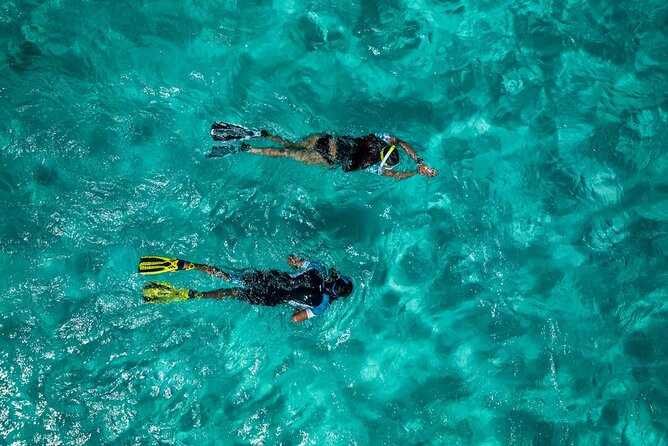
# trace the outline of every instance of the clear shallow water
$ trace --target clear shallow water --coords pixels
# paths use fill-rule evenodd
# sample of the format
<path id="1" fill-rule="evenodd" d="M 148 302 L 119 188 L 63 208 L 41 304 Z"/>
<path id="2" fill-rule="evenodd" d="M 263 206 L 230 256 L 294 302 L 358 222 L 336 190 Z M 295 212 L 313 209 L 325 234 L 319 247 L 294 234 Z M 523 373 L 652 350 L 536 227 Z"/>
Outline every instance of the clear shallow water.
<path id="1" fill-rule="evenodd" d="M 75 1 L 7 2 L 0 4 L 0 37 L 5 58 L 0 66 L 0 202 L 3 208 L 0 287 L 0 437 L 5 444 L 606 444 L 665 444 L 668 403 L 666 252 L 668 248 L 668 101 L 668 6 L 663 2 L 359 2 L 334 8 L 327 2 L 144 2 L 140 5 Z M 294 252 L 321 260 L 351 275 L 358 285 L 353 299 L 298 327 L 289 323 L 290 308 L 253 308 L 239 302 L 193 302 L 168 306 L 144 306 L 139 292 L 148 279 L 134 274 L 140 254 L 173 255 L 226 267 L 285 268 L 285 256 Z M 207 160 L 209 124 L 216 118 L 269 129 L 291 138 L 325 130 L 347 135 L 387 130 L 408 140 L 442 175 L 397 183 L 361 173 L 353 175 L 243 154 L 223 159 Z M 217 287 L 215 280 L 190 272 L 168 276 L 171 283 L 201 289 Z"/>

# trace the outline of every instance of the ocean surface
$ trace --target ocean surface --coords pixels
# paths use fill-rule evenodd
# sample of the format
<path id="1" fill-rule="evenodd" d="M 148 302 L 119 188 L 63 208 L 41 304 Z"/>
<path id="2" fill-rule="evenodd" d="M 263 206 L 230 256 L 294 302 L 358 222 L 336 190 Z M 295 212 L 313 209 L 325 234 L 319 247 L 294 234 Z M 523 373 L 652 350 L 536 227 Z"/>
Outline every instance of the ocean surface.
<path id="1" fill-rule="evenodd" d="M 163 1 L 0 0 L 0 300 L 0 443 L 10 445 L 214 445 L 492 445 L 668 445 L 668 3 L 663 0 L 578 1 L 296 0 Z M 135 273 L 140 256 L 149 254 L 183 258 L 224 268 L 289 268 L 285 258 L 293 253 L 325 263 L 352 277 L 356 286 L 351 298 L 337 302 L 321 317 L 293 325 L 290 306 L 254 307 L 239 301 L 191 301 L 166 305 L 144 305 L 140 289 L 152 279 Z M 211 160 L 209 127 L 216 120 L 234 122 L 296 140 L 319 131 L 351 136 L 386 131 L 408 141 L 440 175 L 397 181 L 364 172 L 350 173 L 243 153 Z M 201 291 L 219 288 L 223 283 L 196 271 L 152 277 Z M 413 169 L 405 156 L 400 169 Z"/>

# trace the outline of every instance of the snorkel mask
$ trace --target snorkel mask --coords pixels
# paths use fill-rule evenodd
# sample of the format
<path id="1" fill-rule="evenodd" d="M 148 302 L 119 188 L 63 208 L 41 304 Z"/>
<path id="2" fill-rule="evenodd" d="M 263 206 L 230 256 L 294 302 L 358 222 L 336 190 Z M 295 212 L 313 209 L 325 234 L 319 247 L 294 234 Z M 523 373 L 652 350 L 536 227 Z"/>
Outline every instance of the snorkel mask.
<path id="1" fill-rule="evenodd" d="M 346 297 L 352 293 L 353 287 L 352 281 L 347 277 L 341 276 L 336 279 L 332 285 L 331 291 L 335 298 L 341 297 Z"/>

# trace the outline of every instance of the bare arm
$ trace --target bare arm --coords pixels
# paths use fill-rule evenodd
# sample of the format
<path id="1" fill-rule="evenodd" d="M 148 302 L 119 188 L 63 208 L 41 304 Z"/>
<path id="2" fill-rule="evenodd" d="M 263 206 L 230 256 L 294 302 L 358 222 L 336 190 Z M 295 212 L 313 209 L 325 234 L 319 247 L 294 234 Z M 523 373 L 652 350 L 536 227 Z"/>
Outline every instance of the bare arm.
<path id="1" fill-rule="evenodd" d="M 296 323 L 301 322 L 302 322 L 308 319 L 308 316 L 306 310 L 301 310 L 294 313 L 293 314 L 291 320 Z"/>
<path id="2" fill-rule="evenodd" d="M 391 177 L 397 180 L 401 180 L 409 178 L 419 173 L 419 171 L 406 172 L 387 170 L 383 170 L 382 175 L 385 176 Z"/>
<path id="3" fill-rule="evenodd" d="M 432 177 L 438 175 L 438 172 L 434 169 L 430 167 L 425 164 L 419 164 L 417 170 L 410 172 L 406 172 L 387 170 L 382 171 L 382 175 L 391 177 L 395 179 L 400 180 L 406 179 L 419 174 L 426 176 Z"/>
<path id="4" fill-rule="evenodd" d="M 421 160 L 418 156 L 412 147 L 407 143 L 394 136 L 390 136 L 390 143 L 392 144 L 396 144 L 400 145 L 407 154 L 419 165 Z"/>
<path id="5" fill-rule="evenodd" d="M 297 257 L 293 255 L 289 255 L 287 259 L 290 266 L 296 268 L 300 268 L 304 265 L 304 260 Z"/>
<path id="6" fill-rule="evenodd" d="M 409 172 L 408 175 L 394 175 L 386 173 L 386 176 L 390 176 L 396 179 L 404 179 L 419 174 L 426 176 L 432 177 L 438 175 L 438 171 L 424 163 L 422 159 L 417 154 L 411 146 L 407 143 L 394 136 L 390 136 L 390 143 L 400 145 L 405 152 L 415 161 L 418 166 L 417 170 L 413 172 Z"/>

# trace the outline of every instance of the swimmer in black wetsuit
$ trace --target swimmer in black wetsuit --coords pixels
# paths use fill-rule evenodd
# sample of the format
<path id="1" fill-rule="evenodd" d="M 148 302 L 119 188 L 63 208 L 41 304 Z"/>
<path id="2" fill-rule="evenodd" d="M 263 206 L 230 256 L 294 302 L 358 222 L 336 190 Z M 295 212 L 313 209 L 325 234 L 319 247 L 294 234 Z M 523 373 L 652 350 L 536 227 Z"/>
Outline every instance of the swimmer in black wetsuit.
<path id="1" fill-rule="evenodd" d="M 193 291 L 193 297 L 218 299 L 233 298 L 245 301 L 255 305 L 274 306 L 285 303 L 292 304 L 301 308 L 292 314 L 292 322 L 300 322 L 315 316 L 322 315 L 333 301 L 341 297 L 347 297 L 353 290 L 352 280 L 345 276 L 339 276 L 338 272 L 331 267 L 329 276 L 325 267 L 319 263 L 306 261 L 291 255 L 288 259 L 289 266 L 301 270 L 297 273 L 293 274 L 277 270 L 247 270 L 239 272 L 227 272 L 213 266 L 194 263 L 182 260 L 178 260 L 178 268 L 183 270 L 196 269 L 234 284 L 238 286 L 200 293 Z"/>
<path id="2" fill-rule="evenodd" d="M 438 175 L 437 171 L 425 164 L 408 143 L 388 134 L 371 134 L 360 137 L 341 136 L 337 137 L 327 134 L 314 135 L 296 143 L 285 140 L 278 136 L 269 134 L 266 130 L 251 130 L 239 125 L 222 122 L 217 122 L 212 125 L 211 134 L 215 141 L 224 141 L 226 145 L 214 147 L 209 157 L 223 156 L 241 151 L 273 157 L 289 157 L 308 164 L 339 166 L 345 171 L 367 170 L 397 179 L 404 179 L 419 174 L 431 177 Z M 261 136 L 282 146 L 281 148 L 265 148 L 253 147 L 246 143 L 241 144 L 241 148 L 229 145 L 230 140 L 247 139 Z M 399 146 L 417 163 L 417 170 L 408 172 L 390 170 L 399 163 Z"/>

